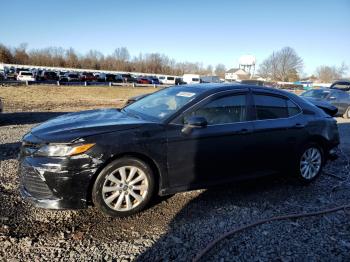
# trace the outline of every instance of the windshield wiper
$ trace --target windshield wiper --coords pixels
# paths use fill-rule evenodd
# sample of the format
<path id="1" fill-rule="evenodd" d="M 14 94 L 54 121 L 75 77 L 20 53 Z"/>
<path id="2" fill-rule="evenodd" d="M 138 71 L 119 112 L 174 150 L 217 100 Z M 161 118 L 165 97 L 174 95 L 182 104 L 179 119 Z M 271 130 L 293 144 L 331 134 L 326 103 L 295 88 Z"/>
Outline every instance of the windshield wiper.
<path id="1" fill-rule="evenodd" d="M 128 115 L 139 119 L 143 119 L 138 115 L 129 111 L 127 111 L 123 108 L 122 110 L 121 108 L 121 112 L 123 112 Z"/>

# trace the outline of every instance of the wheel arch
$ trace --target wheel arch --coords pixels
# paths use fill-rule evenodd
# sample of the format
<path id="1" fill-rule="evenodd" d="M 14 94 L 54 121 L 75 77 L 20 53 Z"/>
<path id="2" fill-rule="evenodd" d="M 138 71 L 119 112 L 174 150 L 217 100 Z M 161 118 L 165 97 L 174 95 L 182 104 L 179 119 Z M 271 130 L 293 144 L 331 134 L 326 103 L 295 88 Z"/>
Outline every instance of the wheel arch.
<path id="1" fill-rule="evenodd" d="M 327 143 L 328 145 L 327 139 L 320 135 L 314 135 L 310 137 L 308 141 L 310 143 L 315 143 L 320 146 L 323 151 L 323 153 L 324 155 L 327 151 L 328 147 Z"/>
<path id="2" fill-rule="evenodd" d="M 92 190 L 95 182 L 97 178 L 100 173 L 107 165 L 116 160 L 125 157 L 132 157 L 140 160 L 148 164 L 152 170 L 155 176 L 155 187 L 156 185 L 155 191 L 159 196 L 159 189 L 161 188 L 162 178 L 161 174 L 161 170 L 159 166 L 156 161 L 153 160 L 153 159 L 146 155 L 138 152 L 127 152 L 119 154 L 118 154 L 111 157 L 104 162 L 96 171 L 90 180 L 88 188 L 87 197 L 87 202 L 92 205 Z"/>

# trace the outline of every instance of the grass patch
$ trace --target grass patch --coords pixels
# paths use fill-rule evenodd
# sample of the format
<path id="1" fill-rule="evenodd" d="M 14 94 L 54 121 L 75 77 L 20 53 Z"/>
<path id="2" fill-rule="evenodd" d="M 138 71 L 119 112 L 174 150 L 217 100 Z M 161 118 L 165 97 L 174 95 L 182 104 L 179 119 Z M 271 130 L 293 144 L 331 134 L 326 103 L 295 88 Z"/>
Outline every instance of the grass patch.
<path id="1" fill-rule="evenodd" d="M 4 108 L 5 112 L 28 111 L 74 111 L 88 109 L 110 107 L 119 107 L 123 105 L 127 98 L 141 94 L 154 92 L 159 89 L 140 87 L 126 87 L 92 86 L 71 86 L 29 85 L 31 86 L 9 87 L 0 87 L 0 95 L 4 100 Z"/>

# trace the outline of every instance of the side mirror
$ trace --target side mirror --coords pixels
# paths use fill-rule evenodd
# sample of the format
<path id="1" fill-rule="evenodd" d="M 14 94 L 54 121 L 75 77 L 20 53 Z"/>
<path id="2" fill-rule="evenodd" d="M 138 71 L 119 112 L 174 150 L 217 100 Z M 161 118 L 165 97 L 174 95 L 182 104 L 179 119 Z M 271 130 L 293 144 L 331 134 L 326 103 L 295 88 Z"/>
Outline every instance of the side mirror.
<path id="1" fill-rule="evenodd" d="M 198 116 L 190 116 L 185 123 L 185 125 L 182 130 L 183 133 L 186 134 L 190 134 L 192 130 L 192 129 L 197 128 L 205 128 L 207 125 L 208 124 L 206 119 L 204 117 Z"/>

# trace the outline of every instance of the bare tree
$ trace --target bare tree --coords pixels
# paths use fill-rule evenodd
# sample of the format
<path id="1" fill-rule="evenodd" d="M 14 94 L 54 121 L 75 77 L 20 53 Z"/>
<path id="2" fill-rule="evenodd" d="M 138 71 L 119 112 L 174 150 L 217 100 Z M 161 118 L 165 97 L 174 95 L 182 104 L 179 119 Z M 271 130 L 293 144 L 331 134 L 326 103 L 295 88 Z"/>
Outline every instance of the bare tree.
<path id="1" fill-rule="evenodd" d="M 66 51 L 66 63 L 68 67 L 76 68 L 80 68 L 80 62 L 78 56 L 75 52 L 73 48 L 71 48 Z"/>
<path id="2" fill-rule="evenodd" d="M 224 77 L 226 70 L 226 68 L 224 64 L 217 64 L 215 68 L 215 73 L 217 76 Z"/>
<path id="3" fill-rule="evenodd" d="M 8 48 L 2 44 L 0 44 L 0 62 L 7 63 L 13 63 L 13 59 L 14 59 L 12 54 L 9 48 Z"/>
<path id="4" fill-rule="evenodd" d="M 20 47 L 15 48 L 14 55 L 13 54 L 14 60 L 14 62 L 18 64 L 27 64 L 29 61 L 29 57 L 26 50 L 27 48 L 27 44 L 25 43 L 23 43 L 18 46 Z"/>
<path id="5" fill-rule="evenodd" d="M 318 79 L 322 82 L 331 82 L 338 79 L 341 79 L 346 72 L 347 71 L 347 67 L 345 63 L 343 62 L 339 67 L 333 66 L 328 66 L 324 65 L 320 66 L 316 69 L 316 75 Z"/>
<path id="6" fill-rule="evenodd" d="M 303 67 L 303 62 L 302 58 L 298 56 L 294 49 L 290 47 L 285 47 L 277 52 L 273 52 L 268 58 L 263 61 L 259 67 L 258 73 L 262 76 L 269 79 L 273 80 L 282 81 L 291 81 L 295 80 L 299 78 L 299 74 Z"/>
<path id="7" fill-rule="evenodd" d="M 115 59 L 121 61 L 128 61 L 130 59 L 130 55 L 128 49 L 125 47 L 119 47 L 121 48 L 116 48 L 113 55 L 114 55 Z"/>

